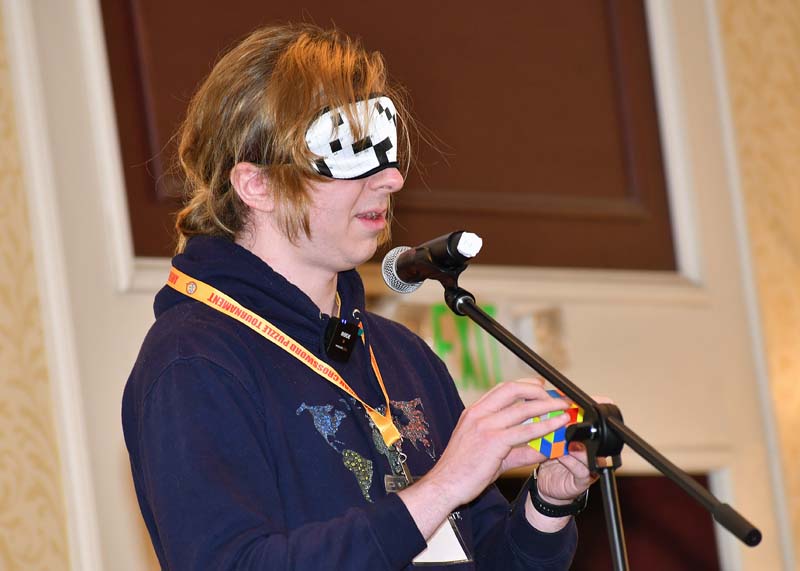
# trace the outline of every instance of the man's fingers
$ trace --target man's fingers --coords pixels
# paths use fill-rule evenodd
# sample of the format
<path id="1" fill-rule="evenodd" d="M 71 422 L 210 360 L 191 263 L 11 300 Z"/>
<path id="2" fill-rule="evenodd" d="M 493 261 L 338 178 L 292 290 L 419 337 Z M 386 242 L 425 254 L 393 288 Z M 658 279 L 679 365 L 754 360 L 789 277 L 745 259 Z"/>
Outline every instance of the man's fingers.
<path id="1" fill-rule="evenodd" d="M 533 423 L 529 423 L 519 424 L 509 427 L 502 432 L 507 435 L 507 443 L 511 446 L 516 446 L 544 436 L 566 425 L 569 420 L 569 416 L 565 414 L 560 416 Z"/>
<path id="2" fill-rule="evenodd" d="M 507 407 L 518 400 L 537 400 L 549 397 L 543 387 L 543 381 L 540 379 L 517 379 L 519 380 L 505 382 L 498 385 L 485 394 L 470 407 L 484 411 L 488 413 L 499 411 Z"/>
<path id="3" fill-rule="evenodd" d="M 580 442 L 571 442 L 569 445 L 569 454 L 563 457 L 558 459 L 559 461 L 563 458 L 573 458 L 568 462 L 576 461 L 587 467 L 589 471 L 589 465 L 588 456 L 585 445 Z M 602 457 L 597 457 L 597 467 L 606 467 L 606 458 Z"/>
<path id="4" fill-rule="evenodd" d="M 588 480 L 593 478 L 593 477 L 589 468 L 585 462 L 571 454 L 559 457 L 556 461 L 558 462 L 571 473 L 576 480 Z"/>
<path id="5" fill-rule="evenodd" d="M 560 411 L 564 412 L 570 407 L 563 399 L 556 399 L 549 397 L 538 400 L 519 401 L 511 405 L 503 412 L 502 417 L 505 422 L 504 426 L 510 426 L 522 423 L 547 414 L 553 412 Z"/>
<path id="6" fill-rule="evenodd" d="M 502 471 L 506 471 L 511 469 L 538 464 L 547 459 L 539 452 L 528 446 L 524 445 L 513 448 L 509 453 L 505 459 L 502 466 Z"/>

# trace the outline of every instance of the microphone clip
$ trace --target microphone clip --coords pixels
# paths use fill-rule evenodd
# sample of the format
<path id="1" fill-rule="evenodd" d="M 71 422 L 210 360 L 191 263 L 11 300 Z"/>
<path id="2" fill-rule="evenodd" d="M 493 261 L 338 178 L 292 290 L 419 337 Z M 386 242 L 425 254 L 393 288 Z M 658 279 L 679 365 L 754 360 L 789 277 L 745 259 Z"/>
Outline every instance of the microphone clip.
<path id="1" fill-rule="evenodd" d="M 359 337 L 359 329 L 357 324 L 337 317 L 330 317 L 327 324 L 324 336 L 324 348 L 327 356 L 333 360 L 339 362 L 347 362 Z"/>

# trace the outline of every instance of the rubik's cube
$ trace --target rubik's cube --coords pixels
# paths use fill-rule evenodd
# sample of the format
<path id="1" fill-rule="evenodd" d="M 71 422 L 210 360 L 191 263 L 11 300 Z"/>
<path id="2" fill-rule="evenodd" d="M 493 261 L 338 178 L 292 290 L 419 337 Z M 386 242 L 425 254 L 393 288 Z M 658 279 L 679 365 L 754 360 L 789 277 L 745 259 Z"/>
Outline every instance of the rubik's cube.
<path id="1" fill-rule="evenodd" d="M 540 438 L 531 441 L 527 444 L 549 459 L 557 458 L 568 454 L 566 435 L 566 429 L 568 426 L 582 422 L 584 417 L 584 413 L 583 409 L 572 403 L 566 411 L 555 411 L 532 419 L 528 422 L 540 422 L 547 419 L 559 416 L 565 412 L 570 415 L 570 421 L 564 426 Z M 565 396 L 560 391 L 552 389 L 547 391 L 553 398 L 562 398 Z"/>

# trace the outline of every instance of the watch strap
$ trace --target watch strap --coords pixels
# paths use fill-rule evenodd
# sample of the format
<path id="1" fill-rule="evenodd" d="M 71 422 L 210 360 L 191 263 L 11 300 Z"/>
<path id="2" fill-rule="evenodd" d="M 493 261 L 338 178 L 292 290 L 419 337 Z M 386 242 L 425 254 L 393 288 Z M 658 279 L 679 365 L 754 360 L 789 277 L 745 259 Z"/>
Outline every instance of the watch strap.
<path id="1" fill-rule="evenodd" d="M 528 483 L 528 487 L 533 506 L 540 513 L 546 516 L 555 518 L 560 517 L 574 516 L 580 513 L 586 508 L 588 501 L 588 489 L 586 490 L 572 502 L 570 504 L 558 505 L 547 502 L 541 498 L 538 492 L 536 469 L 532 474 Z"/>

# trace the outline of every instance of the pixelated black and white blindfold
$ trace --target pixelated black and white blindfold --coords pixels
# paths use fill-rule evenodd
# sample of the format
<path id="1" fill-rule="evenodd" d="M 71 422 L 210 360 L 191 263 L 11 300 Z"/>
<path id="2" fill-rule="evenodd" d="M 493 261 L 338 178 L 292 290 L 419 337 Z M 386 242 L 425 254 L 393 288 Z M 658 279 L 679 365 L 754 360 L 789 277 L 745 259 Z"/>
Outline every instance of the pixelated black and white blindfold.
<path id="1" fill-rule="evenodd" d="M 328 110 L 321 114 L 311 125 L 306 132 L 306 141 L 310 150 L 320 157 L 313 166 L 321 175 L 336 179 L 356 179 L 366 177 L 386 168 L 397 167 L 397 140 L 396 109 L 393 103 L 388 97 L 381 96 L 355 103 L 356 119 L 369 126 L 369 133 L 361 140 L 355 140 L 352 129 L 343 108 Z"/>

